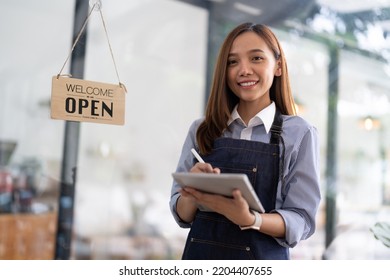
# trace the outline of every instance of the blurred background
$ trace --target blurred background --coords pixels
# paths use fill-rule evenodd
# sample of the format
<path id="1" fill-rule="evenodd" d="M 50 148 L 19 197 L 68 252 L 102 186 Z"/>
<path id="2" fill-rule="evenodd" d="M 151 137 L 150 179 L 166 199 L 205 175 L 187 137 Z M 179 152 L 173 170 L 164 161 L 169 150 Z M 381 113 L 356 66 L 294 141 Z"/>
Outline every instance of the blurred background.
<path id="1" fill-rule="evenodd" d="M 287 58 L 292 88 L 299 114 L 319 129 L 321 147 L 321 189 L 323 198 L 317 218 L 317 231 L 309 240 L 303 241 L 291 251 L 292 259 L 390 259 L 389 236 L 390 206 L 390 0 L 279 0 L 273 1 L 257 0 L 116 0 L 100 2 L 121 82 L 127 86 L 125 126 L 90 123 L 74 123 L 50 119 L 51 78 L 59 73 L 88 11 L 96 1 L 47 0 L 0 0 L 0 193 L 0 259 L 180 259 L 188 229 L 180 229 L 172 218 L 168 205 L 172 181 L 171 174 L 175 169 L 187 131 L 192 121 L 202 116 L 210 85 L 215 58 L 223 38 L 237 24 L 248 21 L 269 25 L 279 38 Z M 117 84 L 117 77 L 98 9 L 92 12 L 84 35 L 78 45 L 84 51 L 76 52 L 62 73 L 76 72 L 83 79 Z"/>

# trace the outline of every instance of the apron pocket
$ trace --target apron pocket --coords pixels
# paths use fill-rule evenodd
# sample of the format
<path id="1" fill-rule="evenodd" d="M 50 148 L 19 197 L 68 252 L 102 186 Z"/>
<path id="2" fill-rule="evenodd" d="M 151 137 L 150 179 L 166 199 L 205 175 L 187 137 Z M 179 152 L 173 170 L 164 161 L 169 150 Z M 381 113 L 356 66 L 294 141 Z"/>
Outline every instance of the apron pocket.
<path id="1" fill-rule="evenodd" d="M 183 259 L 199 259 L 228 260 L 253 260 L 255 259 L 253 255 L 249 246 L 240 245 L 236 244 L 229 244 L 221 242 L 199 239 L 195 238 L 191 238 L 186 251 L 184 252 Z"/>
<path id="2" fill-rule="evenodd" d="M 220 168 L 222 174 L 223 173 L 242 173 L 247 175 L 250 182 L 251 182 L 252 186 L 256 186 L 256 177 L 258 169 L 257 165 L 253 164 L 236 163 L 232 162 L 213 162 L 213 166 L 216 167 Z"/>

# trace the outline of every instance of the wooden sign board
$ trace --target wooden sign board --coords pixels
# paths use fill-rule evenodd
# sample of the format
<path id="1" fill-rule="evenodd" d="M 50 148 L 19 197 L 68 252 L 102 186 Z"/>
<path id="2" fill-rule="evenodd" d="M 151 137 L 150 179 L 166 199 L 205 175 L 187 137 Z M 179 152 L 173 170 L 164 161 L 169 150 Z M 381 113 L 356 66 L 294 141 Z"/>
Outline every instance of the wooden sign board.
<path id="1" fill-rule="evenodd" d="M 96 82 L 60 76 L 53 76 L 52 81 L 51 106 L 51 118 L 56 119 L 84 122 L 89 122 L 120 125 L 123 125 L 125 117 L 125 89 L 119 85 Z"/>

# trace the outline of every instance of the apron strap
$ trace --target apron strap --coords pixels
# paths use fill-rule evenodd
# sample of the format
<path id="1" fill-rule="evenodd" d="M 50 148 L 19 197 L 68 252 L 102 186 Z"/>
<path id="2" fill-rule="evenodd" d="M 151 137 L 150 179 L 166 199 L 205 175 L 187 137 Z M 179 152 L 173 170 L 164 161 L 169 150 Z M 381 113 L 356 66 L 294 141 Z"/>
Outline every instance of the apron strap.
<path id="1" fill-rule="evenodd" d="M 283 123 L 282 116 L 279 110 L 277 108 L 276 110 L 273 124 L 270 130 L 271 131 L 271 135 L 270 144 L 277 144 L 281 143 L 282 147 L 282 151 L 281 158 L 279 164 L 279 174 L 282 186 L 281 193 L 283 201 L 284 200 L 287 194 L 286 186 L 285 185 L 283 173 L 284 171 L 284 164 L 285 146 L 283 137 L 281 136 Z"/>
<path id="2" fill-rule="evenodd" d="M 276 110 L 272 126 L 270 130 L 271 131 L 271 135 L 270 144 L 274 144 L 278 145 L 280 142 L 282 145 L 282 154 L 279 163 L 279 177 L 282 182 L 282 198 L 284 201 L 285 195 L 286 197 L 286 192 L 283 173 L 284 171 L 284 155 L 285 151 L 284 140 L 281 136 L 283 123 L 282 116 L 279 110 L 277 108 Z"/>
<path id="3" fill-rule="evenodd" d="M 282 132 L 282 128 L 283 124 L 282 116 L 279 110 L 277 108 L 276 110 L 273 123 L 270 130 L 271 131 L 271 135 L 270 144 L 278 144 L 280 139 L 280 136 Z"/>

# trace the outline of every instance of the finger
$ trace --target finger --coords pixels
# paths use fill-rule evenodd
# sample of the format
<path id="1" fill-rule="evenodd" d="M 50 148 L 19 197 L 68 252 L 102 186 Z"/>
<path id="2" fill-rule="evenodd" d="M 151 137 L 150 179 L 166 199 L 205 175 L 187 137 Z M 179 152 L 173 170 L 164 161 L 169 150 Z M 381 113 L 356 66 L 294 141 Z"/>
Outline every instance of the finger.
<path id="1" fill-rule="evenodd" d="M 189 196 L 187 195 L 191 195 L 192 190 L 195 190 L 191 187 L 182 187 L 179 191 L 180 193 Z"/>
<path id="2" fill-rule="evenodd" d="M 208 203 L 208 202 L 210 199 L 210 195 L 203 192 L 202 192 L 190 187 L 187 187 L 185 188 L 188 194 L 189 195 L 193 197 L 197 202 L 198 203 Z"/>
<path id="3" fill-rule="evenodd" d="M 194 172 L 194 173 L 198 172 L 209 173 L 213 173 L 214 170 L 213 169 L 212 165 L 208 163 L 200 163 L 198 162 L 191 168 L 190 172 Z"/>
<path id="4" fill-rule="evenodd" d="M 237 189 L 233 191 L 232 194 L 234 200 L 236 205 L 239 205 L 244 206 L 245 204 L 245 208 L 249 207 L 247 202 L 245 198 L 243 196 L 240 190 Z"/>
<path id="5" fill-rule="evenodd" d="M 213 171 L 213 173 L 218 174 L 222 173 L 220 172 L 222 171 L 218 168 L 214 168 Z"/>
<path id="6" fill-rule="evenodd" d="M 196 197 L 197 193 L 198 194 L 200 193 L 195 189 L 191 187 L 184 187 L 183 189 L 186 193 L 191 195 L 195 197 Z"/>
<path id="7" fill-rule="evenodd" d="M 243 200 L 245 200 L 242 195 L 241 191 L 237 189 L 235 189 L 234 191 L 233 189 L 232 195 L 234 199 L 238 201 Z"/>

